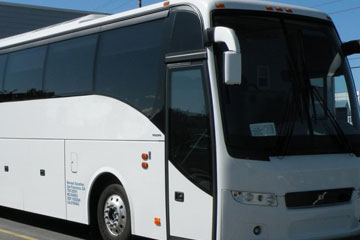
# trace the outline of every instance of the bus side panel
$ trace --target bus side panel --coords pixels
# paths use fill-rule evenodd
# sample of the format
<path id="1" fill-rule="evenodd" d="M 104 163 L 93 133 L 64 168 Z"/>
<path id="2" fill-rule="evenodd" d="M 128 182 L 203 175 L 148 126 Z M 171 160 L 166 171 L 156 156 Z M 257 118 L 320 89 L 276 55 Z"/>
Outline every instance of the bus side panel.
<path id="1" fill-rule="evenodd" d="M 65 176 L 64 169 L 64 140 L 22 140 L 20 144 L 27 157 L 23 159 L 26 161 L 23 165 L 25 169 L 24 174 L 24 210 L 36 213 L 59 218 L 66 219 L 65 192 L 64 180 Z"/>
<path id="2" fill-rule="evenodd" d="M 21 162 L 24 157 L 23 152 L 18 150 L 17 147 L 16 142 L 7 140 L 0 139 L 0 205 L 17 209 L 23 210 L 23 172 L 24 171 L 22 162 Z"/>
<path id="3" fill-rule="evenodd" d="M 69 220 L 84 223 L 88 223 L 88 206 L 91 187 L 97 177 L 106 172 L 115 175 L 123 185 L 129 199 L 131 215 L 132 233 L 135 235 L 149 237 L 155 239 L 166 239 L 165 179 L 164 142 L 136 141 L 98 141 L 76 140 L 67 140 L 65 149 L 66 163 L 67 214 Z M 148 153 L 152 158 L 146 161 L 149 165 L 148 169 L 142 169 L 142 153 Z M 159 226 L 154 225 L 154 218 L 160 218 L 162 224 Z"/>
<path id="4" fill-rule="evenodd" d="M 66 219 L 64 176 L 64 140 L 43 140 L 21 139 L 4 139 L 0 141 L 1 159 L 7 161 L 8 173 L 3 170 L 6 178 L 1 179 L 1 204 L 5 206 L 21 209 L 31 212 L 59 218 Z"/>

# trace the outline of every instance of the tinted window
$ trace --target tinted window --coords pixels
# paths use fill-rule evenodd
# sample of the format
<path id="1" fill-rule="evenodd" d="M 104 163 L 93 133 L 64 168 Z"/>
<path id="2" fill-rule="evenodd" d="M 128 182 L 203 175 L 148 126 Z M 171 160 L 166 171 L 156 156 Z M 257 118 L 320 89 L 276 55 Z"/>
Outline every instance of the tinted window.
<path id="1" fill-rule="evenodd" d="M 9 57 L 7 65 L 6 72 L 4 90 L 8 92 L 17 93 L 26 93 L 30 91 L 42 91 L 42 81 L 43 69 L 46 52 L 46 46 L 40 47 L 29 49 L 9 54 Z"/>
<path id="2" fill-rule="evenodd" d="M 202 72 L 201 68 L 188 68 L 190 69 L 174 70 L 170 71 L 170 98 L 169 121 L 170 146 L 169 155 L 170 160 L 181 172 L 202 189 L 209 193 L 211 192 L 212 175 L 210 129 L 208 109 L 205 94 Z"/>
<path id="3" fill-rule="evenodd" d="M 2 92 L 3 88 L 3 82 L 5 74 L 5 70 L 7 55 L 0 55 L 0 89 Z"/>
<path id="4" fill-rule="evenodd" d="M 87 36 L 78 38 L 56 43 L 50 45 L 49 50 L 45 75 L 45 83 L 44 87 L 46 92 L 54 92 L 56 96 L 69 95 L 76 93 L 87 93 L 93 90 L 93 70 L 97 40 L 98 36 L 96 35 Z"/>
<path id="5" fill-rule="evenodd" d="M 96 91 L 97 93 L 116 98 L 126 102 L 138 109 L 144 114 L 151 118 L 162 109 L 163 103 L 162 89 L 164 77 L 164 55 L 162 50 L 163 28 L 163 20 L 159 20 L 128 27 L 117 29 L 102 33 L 99 46 L 98 61 L 96 72 Z"/>
<path id="6" fill-rule="evenodd" d="M 199 17 L 195 13 L 189 12 L 177 12 L 175 16 L 173 27 L 173 31 L 171 39 L 170 49 L 169 52 L 178 52 L 194 50 L 200 49 L 204 48 L 201 23 Z"/>
<path id="7" fill-rule="evenodd" d="M 272 156 L 279 156 L 309 154 L 321 154 L 359 152 L 359 129 L 352 124 L 350 106 L 358 104 L 348 98 L 347 84 L 352 84 L 349 70 L 345 60 L 334 69 L 331 65 L 340 49 L 340 40 L 331 22 L 313 19 L 283 19 L 281 15 L 262 16 L 239 11 L 219 11 L 214 14 L 214 26 L 225 26 L 234 30 L 239 40 L 242 51 L 242 85 L 229 85 L 219 82 L 223 115 L 224 128 L 228 153 L 234 157 L 241 159 L 268 160 Z M 219 70 L 223 69 L 223 52 L 215 48 Z M 219 81 L 222 73 L 219 73 Z"/>

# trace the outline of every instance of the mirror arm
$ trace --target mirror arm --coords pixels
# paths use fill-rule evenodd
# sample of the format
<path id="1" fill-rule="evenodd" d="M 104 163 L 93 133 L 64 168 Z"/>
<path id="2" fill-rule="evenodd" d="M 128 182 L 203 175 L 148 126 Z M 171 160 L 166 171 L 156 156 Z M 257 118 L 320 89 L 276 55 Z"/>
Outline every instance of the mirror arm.
<path id="1" fill-rule="evenodd" d="M 343 43 L 341 45 L 342 50 L 345 56 L 348 56 L 356 53 L 360 53 L 360 40 L 353 40 L 355 41 L 351 41 Z"/>
<path id="2" fill-rule="evenodd" d="M 241 85 L 241 55 L 240 44 L 236 34 L 234 30 L 226 27 L 216 27 L 214 28 L 210 28 L 205 31 L 205 38 L 206 46 L 210 46 L 215 43 L 224 43 L 228 50 L 223 53 L 223 75 L 224 83 L 228 85 Z"/>
<path id="3" fill-rule="evenodd" d="M 218 43 L 220 42 L 225 43 L 229 51 L 240 53 L 241 52 L 240 47 L 237 36 L 236 37 L 235 31 L 229 28 L 223 27 L 216 27 L 214 28 L 210 28 L 205 30 L 205 42 L 207 46 L 208 46 L 214 43 Z"/>

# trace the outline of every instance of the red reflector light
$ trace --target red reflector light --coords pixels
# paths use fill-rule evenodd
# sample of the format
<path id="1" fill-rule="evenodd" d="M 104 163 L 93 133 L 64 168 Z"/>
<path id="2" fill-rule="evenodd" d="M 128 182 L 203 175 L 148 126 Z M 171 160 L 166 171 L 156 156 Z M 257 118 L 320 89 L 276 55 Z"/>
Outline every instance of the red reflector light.
<path id="1" fill-rule="evenodd" d="M 216 3 L 216 8 L 225 8 L 225 4 L 221 3 Z"/>
<path id="2" fill-rule="evenodd" d="M 264 7 L 267 9 L 265 10 L 271 11 L 275 10 L 272 8 L 274 7 L 268 6 Z"/>
<path id="3" fill-rule="evenodd" d="M 283 12 L 283 9 L 279 7 L 278 8 L 277 6 L 276 11 Z"/>
<path id="4" fill-rule="evenodd" d="M 163 6 L 169 6 L 171 4 L 169 3 L 171 2 L 167 1 L 165 2 L 164 2 Z"/>
<path id="5" fill-rule="evenodd" d="M 293 10 L 289 8 L 286 8 L 285 11 L 289 13 L 293 13 Z"/>
<path id="6" fill-rule="evenodd" d="M 148 169 L 149 166 L 147 162 L 142 162 L 142 168 L 144 169 Z"/>
<path id="7" fill-rule="evenodd" d="M 149 155 L 147 153 L 143 153 L 141 156 L 143 160 L 148 160 L 149 159 Z"/>

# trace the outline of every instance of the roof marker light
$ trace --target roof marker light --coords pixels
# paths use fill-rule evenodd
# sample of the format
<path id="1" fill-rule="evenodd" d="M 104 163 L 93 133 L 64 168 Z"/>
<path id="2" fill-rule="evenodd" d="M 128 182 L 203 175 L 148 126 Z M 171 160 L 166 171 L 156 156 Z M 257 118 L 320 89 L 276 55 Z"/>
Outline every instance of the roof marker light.
<path id="1" fill-rule="evenodd" d="M 216 3 L 215 7 L 216 5 L 216 8 L 225 8 L 225 4 L 221 3 Z"/>
<path id="2" fill-rule="evenodd" d="M 279 7 L 276 7 L 276 11 L 283 12 L 283 9 Z"/>
<path id="3" fill-rule="evenodd" d="M 164 8 L 165 6 L 169 6 L 171 4 L 169 3 L 171 2 L 167 1 L 163 3 Z"/>
<path id="4" fill-rule="evenodd" d="M 289 8 L 286 8 L 285 11 L 289 13 L 293 13 L 293 10 Z"/>
<path id="5" fill-rule="evenodd" d="M 332 18 L 331 17 L 327 15 L 327 19 L 330 21 L 332 21 Z"/>
<path id="6" fill-rule="evenodd" d="M 264 7 L 267 9 L 265 10 L 271 11 L 275 10 L 272 8 L 274 7 L 268 6 Z"/>

